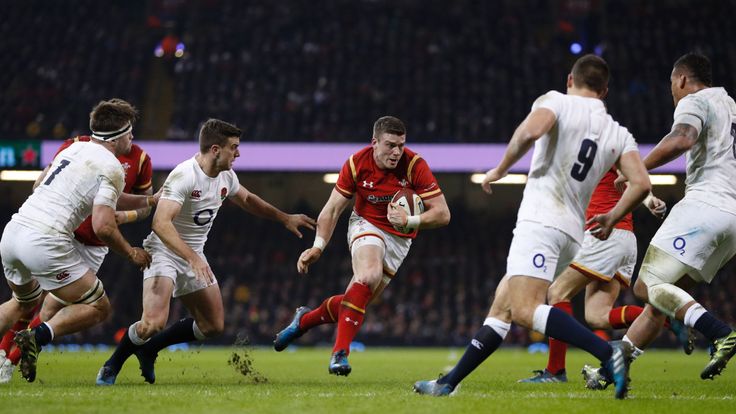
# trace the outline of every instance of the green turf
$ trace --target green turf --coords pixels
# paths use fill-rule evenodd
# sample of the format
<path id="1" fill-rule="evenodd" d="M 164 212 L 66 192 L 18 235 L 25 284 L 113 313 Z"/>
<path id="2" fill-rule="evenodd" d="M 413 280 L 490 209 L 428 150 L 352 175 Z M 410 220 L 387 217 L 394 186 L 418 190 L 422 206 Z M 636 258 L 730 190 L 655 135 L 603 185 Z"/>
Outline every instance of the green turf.
<path id="1" fill-rule="evenodd" d="M 456 395 L 447 399 L 414 395 L 411 386 L 415 380 L 436 378 L 437 374 L 457 360 L 463 350 L 433 349 L 371 349 L 350 355 L 353 372 L 348 378 L 327 375 L 329 349 L 301 348 L 294 352 L 277 353 L 269 349 L 250 350 L 254 368 L 268 380 L 264 383 L 256 383 L 251 376 L 243 376 L 226 363 L 234 351 L 243 356 L 243 348 L 202 348 L 188 351 L 162 353 L 157 364 L 157 382 L 154 386 L 143 383 L 134 357 L 126 366 L 113 387 L 98 387 L 93 384 L 96 372 L 109 353 L 73 353 L 51 352 L 40 355 L 37 381 L 29 385 L 16 374 L 10 384 L 0 385 L 0 413 L 160 413 L 234 413 L 257 412 L 287 413 L 358 412 L 378 414 L 440 412 L 559 413 L 682 413 L 703 414 L 733 412 L 736 408 L 736 368 L 731 367 L 714 381 L 699 380 L 699 372 L 708 359 L 703 351 L 690 356 L 672 351 L 649 351 L 633 364 L 631 400 L 614 401 L 611 387 L 605 391 L 589 391 L 583 388 L 579 370 L 590 358 L 580 351 L 573 351 L 568 354 L 569 384 L 517 384 L 516 380 L 530 375 L 532 369 L 543 368 L 547 355 L 530 355 L 520 349 L 503 349 L 495 354 L 464 382 Z"/>

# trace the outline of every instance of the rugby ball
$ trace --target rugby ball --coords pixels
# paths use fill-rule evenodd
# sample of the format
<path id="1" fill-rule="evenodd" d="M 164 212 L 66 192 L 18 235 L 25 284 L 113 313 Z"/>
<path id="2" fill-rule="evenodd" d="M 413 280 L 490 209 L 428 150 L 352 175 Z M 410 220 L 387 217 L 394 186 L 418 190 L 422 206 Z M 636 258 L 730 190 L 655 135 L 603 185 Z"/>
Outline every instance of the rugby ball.
<path id="1" fill-rule="evenodd" d="M 418 215 L 424 212 L 424 205 L 422 199 L 412 189 L 406 188 L 402 188 L 395 193 L 391 200 L 391 202 L 404 209 L 409 216 Z M 401 233 L 408 234 L 412 233 L 415 230 L 395 226 L 394 228 Z"/>

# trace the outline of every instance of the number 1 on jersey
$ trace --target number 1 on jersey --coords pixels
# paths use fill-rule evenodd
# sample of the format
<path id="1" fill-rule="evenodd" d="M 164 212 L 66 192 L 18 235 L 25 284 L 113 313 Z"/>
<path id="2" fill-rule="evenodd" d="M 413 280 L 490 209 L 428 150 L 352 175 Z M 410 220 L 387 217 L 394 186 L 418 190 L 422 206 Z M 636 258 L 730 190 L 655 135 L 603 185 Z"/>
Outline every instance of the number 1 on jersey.
<path id="1" fill-rule="evenodd" d="M 589 171 L 592 166 L 593 161 L 597 151 L 597 143 L 589 139 L 584 139 L 581 144 L 581 147 L 578 156 L 578 161 L 573 166 L 571 172 L 571 177 L 581 182 L 586 178 Z"/>
<path id="2" fill-rule="evenodd" d="M 57 174 L 68 165 L 70 164 L 70 161 L 66 160 L 61 160 L 59 165 L 46 180 L 43 185 L 49 185 L 54 179 Z"/>

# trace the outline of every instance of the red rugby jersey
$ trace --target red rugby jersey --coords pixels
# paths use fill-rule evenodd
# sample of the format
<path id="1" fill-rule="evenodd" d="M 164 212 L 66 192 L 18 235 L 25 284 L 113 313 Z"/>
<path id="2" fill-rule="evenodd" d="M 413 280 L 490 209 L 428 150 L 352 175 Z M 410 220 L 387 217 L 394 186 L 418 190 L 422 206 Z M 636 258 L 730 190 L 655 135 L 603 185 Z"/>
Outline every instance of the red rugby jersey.
<path id="1" fill-rule="evenodd" d="M 593 192 L 586 214 L 586 221 L 595 215 L 606 213 L 612 209 L 620 199 L 622 195 L 614 186 L 614 182 L 617 177 L 617 173 L 615 167 L 605 174 Z M 626 230 L 633 231 L 633 221 L 632 214 L 630 213 L 615 225 L 615 228 Z M 592 226 L 586 226 L 587 231 Z"/>
<path id="2" fill-rule="evenodd" d="M 125 173 L 125 186 L 123 192 L 130 193 L 142 194 L 152 186 L 152 165 L 150 156 L 142 149 L 138 145 L 133 144 L 129 153 L 117 157 L 123 166 Z M 106 244 L 98 238 L 94 232 L 91 221 L 91 215 L 80 224 L 80 225 L 75 231 L 75 238 L 83 244 L 93 246 L 103 246 Z M 74 143 L 79 141 L 86 142 L 92 139 L 88 136 L 77 136 L 77 137 L 66 140 L 57 151 L 56 155 Z"/>
<path id="3" fill-rule="evenodd" d="M 407 187 L 412 189 L 424 200 L 433 198 L 443 194 L 427 163 L 421 156 L 406 148 L 395 169 L 385 170 L 378 168 L 373 157 L 373 147 L 369 146 L 354 154 L 346 161 L 341 170 L 335 187 L 338 192 L 347 198 L 351 198 L 356 194 L 354 209 L 356 213 L 384 231 L 400 236 L 412 238 L 416 237 L 417 231 L 407 234 L 400 233 L 391 225 L 387 218 L 388 205 L 394 195 L 399 189 Z"/>

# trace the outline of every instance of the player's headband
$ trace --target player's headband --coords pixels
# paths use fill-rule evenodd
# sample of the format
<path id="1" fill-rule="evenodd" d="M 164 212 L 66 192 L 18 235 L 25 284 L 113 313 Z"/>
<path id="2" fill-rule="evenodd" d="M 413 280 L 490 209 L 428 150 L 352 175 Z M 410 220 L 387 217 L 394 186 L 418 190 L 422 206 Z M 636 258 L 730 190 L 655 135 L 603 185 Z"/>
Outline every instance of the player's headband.
<path id="1" fill-rule="evenodd" d="M 119 129 L 114 131 L 104 132 L 92 131 L 92 137 L 99 140 L 108 141 L 113 141 L 123 136 L 132 130 L 132 125 L 129 121 L 126 125 Z"/>

